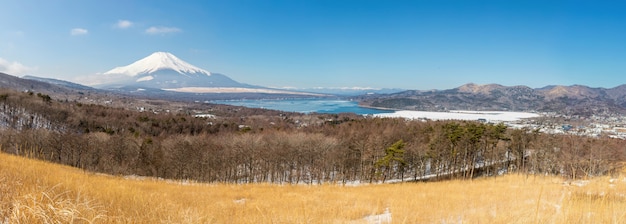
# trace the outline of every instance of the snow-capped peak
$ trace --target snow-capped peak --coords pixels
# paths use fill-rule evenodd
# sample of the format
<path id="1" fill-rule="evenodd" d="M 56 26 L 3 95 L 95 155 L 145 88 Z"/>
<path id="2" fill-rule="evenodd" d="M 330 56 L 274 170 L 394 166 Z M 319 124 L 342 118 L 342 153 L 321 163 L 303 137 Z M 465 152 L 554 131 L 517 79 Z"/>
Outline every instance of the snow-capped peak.
<path id="1" fill-rule="evenodd" d="M 170 53 L 166 52 L 155 52 L 149 56 L 135 62 L 129 65 L 121 67 L 117 67 L 103 74 L 122 74 L 130 76 L 136 76 L 140 74 L 146 74 L 155 72 L 159 70 L 166 69 L 170 69 L 175 71 L 181 74 L 191 74 L 202 73 L 210 76 L 210 72 L 207 71 L 192 65 L 182 60 Z"/>

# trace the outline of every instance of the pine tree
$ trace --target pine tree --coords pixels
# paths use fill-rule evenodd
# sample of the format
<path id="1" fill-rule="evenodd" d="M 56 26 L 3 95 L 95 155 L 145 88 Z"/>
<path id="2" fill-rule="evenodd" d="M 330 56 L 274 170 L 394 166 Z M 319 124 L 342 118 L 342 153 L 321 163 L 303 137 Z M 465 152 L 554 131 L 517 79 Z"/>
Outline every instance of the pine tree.
<path id="1" fill-rule="evenodd" d="M 402 168 L 406 163 L 404 160 L 404 155 L 405 149 L 404 151 L 405 144 L 403 140 L 399 140 L 391 146 L 385 149 L 385 156 L 381 158 L 375 163 L 376 167 L 379 171 L 379 174 L 383 173 L 383 183 L 389 174 L 390 174 L 394 164 L 396 163 Z"/>

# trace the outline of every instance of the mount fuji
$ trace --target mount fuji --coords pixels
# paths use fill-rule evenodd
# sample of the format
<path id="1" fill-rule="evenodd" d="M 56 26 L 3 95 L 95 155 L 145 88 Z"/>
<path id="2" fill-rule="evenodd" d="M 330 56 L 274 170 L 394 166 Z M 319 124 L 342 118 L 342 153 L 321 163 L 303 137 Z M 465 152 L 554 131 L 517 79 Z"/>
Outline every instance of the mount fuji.
<path id="1" fill-rule="evenodd" d="M 176 91 L 185 88 L 214 88 L 218 87 L 223 88 L 260 88 L 251 85 L 243 84 L 233 80 L 222 74 L 210 72 L 190 64 L 167 52 L 156 52 L 129 65 L 115 68 L 102 74 L 108 79 L 105 83 L 98 85 L 98 87 L 111 88 L 143 88 L 172 90 Z"/>

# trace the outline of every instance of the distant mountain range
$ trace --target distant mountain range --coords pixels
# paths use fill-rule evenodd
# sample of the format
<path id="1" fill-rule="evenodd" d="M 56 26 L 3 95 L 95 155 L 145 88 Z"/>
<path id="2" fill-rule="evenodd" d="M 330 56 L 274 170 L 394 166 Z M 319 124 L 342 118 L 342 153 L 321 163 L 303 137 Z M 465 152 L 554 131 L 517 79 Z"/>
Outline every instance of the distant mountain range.
<path id="1" fill-rule="evenodd" d="M 365 106 L 411 110 L 436 111 L 459 110 L 483 110 L 556 112 L 563 114 L 586 116 L 613 113 L 626 114 L 626 84 L 613 88 L 593 88 L 581 85 L 565 86 L 549 86 L 535 89 L 525 86 L 504 86 L 496 84 L 480 85 L 471 83 L 453 89 L 424 91 L 413 90 L 390 94 L 365 95 L 360 97 L 361 104 Z"/>
<path id="2" fill-rule="evenodd" d="M 554 85 L 535 89 L 525 86 L 505 86 L 496 84 L 480 85 L 471 83 L 453 89 L 424 91 L 416 90 L 402 91 L 398 89 L 340 88 L 284 89 L 261 87 L 237 82 L 222 74 L 209 72 L 181 60 L 172 54 L 164 52 L 156 52 L 147 57 L 126 66 L 118 67 L 102 74 L 107 81 L 94 88 L 66 81 L 28 76 L 20 78 L 8 74 L 0 73 L 0 87 L 23 91 L 32 91 L 55 95 L 61 95 L 67 99 L 74 99 L 85 93 L 95 93 L 131 95 L 148 98 L 158 99 L 201 101 L 231 99 L 241 99 L 317 97 L 327 97 L 331 95 L 349 96 L 364 106 L 408 110 L 435 111 L 464 110 L 533 111 L 585 116 L 613 114 L 626 114 L 626 84 L 612 88 L 594 88 L 581 85 L 565 86 Z"/>
<path id="3" fill-rule="evenodd" d="M 435 111 L 462 110 L 475 110 L 556 112 L 561 114 L 585 116 L 619 114 L 626 115 L 626 85 L 621 85 L 614 88 L 593 88 L 581 85 L 565 86 L 554 85 L 535 89 L 525 86 L 504 86 L 496 84 L 480 85 L 471 83 L 453 89 L 443 90 L 409 90 L 396 93 L 384 94 L 372 92 L 358 96 L 350 96 L 351 99 L 358 100 L 362 106 L 408 110 Z M 28 76 L 21 78 L 6 74 L 0 72 L 0 88 L 6 88 L 21 91 L 31 91 L 60 96 L 79 96 L 85 93 L 100 93 L 104 94 L 121 93 L 156 99 L 198 101 L 231 99 L 288 98 L 296 96 L 305 97 L 316 97 L 316 95 L 299 95 L 287 94 L 291 91 L 271 93 L 270 89 L 262 90 L 263 92 L 196 93 L 159 90 L 130 92 L 134 87 L 121 91 L 102 90 L 66 81 Z"/>

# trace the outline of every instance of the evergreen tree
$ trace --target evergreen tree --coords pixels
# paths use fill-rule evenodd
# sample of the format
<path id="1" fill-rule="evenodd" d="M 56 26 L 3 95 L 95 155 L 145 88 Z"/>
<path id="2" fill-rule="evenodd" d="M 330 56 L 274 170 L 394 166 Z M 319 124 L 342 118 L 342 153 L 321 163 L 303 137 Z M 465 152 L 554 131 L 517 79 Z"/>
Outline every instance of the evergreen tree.
<path id="1" fill-rule="evenodd" d="M 390 174 L 394 164 L 399 165 L 400 170 L 406 163 L 404 160 L 404 155 L 405 149 L 404 151 L 405 144 L 403 140 L 399 140 L 391 146 L 385 149 L 385 156 L 376 161 L 376 167 L 380 172 L 382 168 L 382 172 L 383 176 L 383 183 L 389 174 Z"/>

